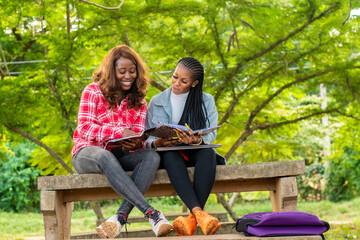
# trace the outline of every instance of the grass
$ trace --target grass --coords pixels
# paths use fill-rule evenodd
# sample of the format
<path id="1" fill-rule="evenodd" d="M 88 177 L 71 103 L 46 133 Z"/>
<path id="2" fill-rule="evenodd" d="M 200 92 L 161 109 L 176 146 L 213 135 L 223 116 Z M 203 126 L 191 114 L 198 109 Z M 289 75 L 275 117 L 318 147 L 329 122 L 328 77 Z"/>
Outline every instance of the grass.
<path id="1" fill-rule="evenodd" d="M 303 211 L 317 215 L 322 220 L 330 222 L 331 228 L 325 235 L 327 240 L 350 239 L 360 238 L 360 197 L 350 201 L 337 203 L 333 203 L 328 201 L 312 202 L 304 202 L 300 201 L 298 204 L 298 211 Z M 31 239 L 28 237 L 44 236 L 42 213 L 14 213 L 0 212 L 0 239 L 9 240 Z M 94 212 L 90 209 L 85 210 L 77 210 L 73 212 L 71 229 L 72 233 L 85 232 L 93 232 L 95 227 L 96 218 Z M 271 211 L 271 206 L 270 201 L 245 201 L 236 203 L 233 209 L 239 217 L 249 213 L 256 212 Z M 173 204 L 169 201 L 152 199 L 151 203 L 154 207 L 160 210 L 166 214 L 181 212 L 182 206 Z M 206 208 L 207 211 L 225 211 L 221 205 L 216 203 L 214 196 L 211 196 L 208 204 Z M 115 213 L 117 209 L 117 203 L 110 206 L 102 207 L 103 214 L 105 218 L 109 217 Z M 149 223 L 132 223 L 127 229 L 150 228 Z M 135 208 L 130 215 L 137 216 L 143 215 Z"/>

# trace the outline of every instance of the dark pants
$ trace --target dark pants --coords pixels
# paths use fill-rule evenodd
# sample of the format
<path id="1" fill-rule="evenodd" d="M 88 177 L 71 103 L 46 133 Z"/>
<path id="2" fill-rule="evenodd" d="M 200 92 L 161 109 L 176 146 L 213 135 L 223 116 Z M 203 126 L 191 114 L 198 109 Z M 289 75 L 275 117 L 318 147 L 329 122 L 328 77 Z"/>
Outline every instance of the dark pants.
<path id="1" fill-rule="evenodd" d="M 179 151 L 172 151 L 160 152 L 162 167 L 166 169 L 172 184 L 177 193 L 185 204 L 190 210 L 197 206 L 203 209 L 210 194 L 215 179 L 216 167 L 216 157 L 213 149 L 201 149 L 197 150 L 191 150 L 181 151 L 188 159 L 188 161 L 183 157 Z M 192 167 L 195 166 L 194 181 L 192 185 L 188 175 L 187 167 Z"/>

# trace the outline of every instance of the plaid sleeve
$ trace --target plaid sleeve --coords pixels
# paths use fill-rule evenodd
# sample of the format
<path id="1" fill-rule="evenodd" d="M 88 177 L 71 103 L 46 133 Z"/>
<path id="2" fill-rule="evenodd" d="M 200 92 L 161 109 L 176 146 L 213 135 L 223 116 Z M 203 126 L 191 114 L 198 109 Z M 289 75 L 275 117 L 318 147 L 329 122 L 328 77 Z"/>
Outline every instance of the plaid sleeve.
<path id="1" fill-rule="evenodd" d="M 144 99 L 143 103 L 144 103 L 141 108 L 140 108 L 138 117 L 135 120 L 131 128 L 131 130 L 137 133 L 140 133 L 144 131 L 145 129 L 145 122 L 147 110 L 146 100 Z M 145 148 L 145 142 L 143 142 L 141 148 L 132 151 L 137 151 Z"/>
<path id="2" fill-rule="evenodd" d="M 96 142 L 100 143 L 108 140 L 113 138 L 115 131 L 121 136 L 124 129 L 120 127 L 115 129 L 113 126 L 99 125 L 97 122 L 98 116 L 97 105 L 99 101 L 99 96 L 94 90 L 89 87 L 86 87 L 82 94 L 80 102 L 78 117 L 78 132 L 81 137 L 86 140 L 90 142 Z"/>
<path id="3" fill-rule="evenodd" d="M 140 133 L 144 131 L 145 129 L 145 122 L 147 110 L 146 100 L 144 98 L 143 104 L 140 109 L 139 111 L 139 115 L 138 116 L 134 121 L 133 126 L 132 124 L 131 130 L 137 133 Z"/>

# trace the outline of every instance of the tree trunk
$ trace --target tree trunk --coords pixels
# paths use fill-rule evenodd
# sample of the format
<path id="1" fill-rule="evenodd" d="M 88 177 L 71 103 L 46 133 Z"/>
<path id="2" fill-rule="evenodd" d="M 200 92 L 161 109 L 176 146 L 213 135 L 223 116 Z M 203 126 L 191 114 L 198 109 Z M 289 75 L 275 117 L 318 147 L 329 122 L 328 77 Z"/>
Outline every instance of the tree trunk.
<path id="1" fill-rule="evenodd" d="M 100 225 L 101 223 L 105 221 L 105 220 L 102 213 L 101 208 L 99 201 L 89 201 L 90 206 L 93 210 L 97 217 L 96 226 Z"/>
<path id="2" fill-rule="evenodd" d="M 62 158 L 58 155 L 50 148 L 47 145 L 40 141 L 35 138 L 28 133 L 27 133 L 16 127 L 5 124 L 5 127 L 10 130 L 19 134 L 33 142 L 39 146 L 43 148 L 52 156 L 71 174 L 75 172 L 61 159 Z M 97 217 L 97 225 L 98 225 L 105 220 L 101 211 L 101 207 L 100 206 L 99 201 L 89 201 L 91 207 L 95 213 Z"/>
<path id="3" fill-rule="evenodd" d="M 224 207 L 230 216 L 234 221 L 237 221 L 238 217 L 236 213 L 232 210 L 232 208 L 227 202 L 223 195 L 224 194 L 216 194 L 218 202 L 220 202 Z"/>
<path id="4" fill-rule="evenodd" d="M 229 203 L 228 203 L 231 208 L 233 207 L 237 199 L 240 198 L 241 200 L 241 196 L 239 192 L 236 192 L 235 194 L 234 192 L 229 200 Z"/>

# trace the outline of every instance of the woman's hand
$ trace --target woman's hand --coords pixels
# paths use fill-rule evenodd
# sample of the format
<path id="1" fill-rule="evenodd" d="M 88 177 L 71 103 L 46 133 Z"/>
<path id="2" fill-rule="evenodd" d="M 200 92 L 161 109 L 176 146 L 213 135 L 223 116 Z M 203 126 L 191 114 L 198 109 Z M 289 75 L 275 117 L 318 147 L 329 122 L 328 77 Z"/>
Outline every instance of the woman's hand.
<path id="1" fill-rule="evenodd" d="M 138 135 L 138 134 L 131 130 L 125 128 L 123 132 L 122 137 L 126 137 Z"/>
<path id="2" fill-rule="evenodd" d="M 163 147 L 170 147 L 175 146 L 181 144 L 181 141 L 178 139 L 177 138 L 175 139 L 171 137 L 167 138 L 158 138 L 153 141 L 153 146 L 154 148 Z"/>
<path id="3" fill-rule="evenodd" d="M 142 147 L 142 144 L 143 140 L 141 136 L 140 138 L 136 138 L 128 139 L 121 141 L 119 143 L 120 146 L 125 148 L 129 150 L 134 150 L 138 149 Z M 123 137 L 124 137 L 134 136 L 139 135 L 133 131 L 128 129 L 124 129 L 123 133 Z"/>
<path id="4" fill-rule="evenodd" d="M 127 139 L 119 142 L 119 144 L 120 146 L 125 148 L 126 149 L 131 150 L 135 150 L 141 148 L 143 146 L 142 143 L 142 138 L 134 138 L 132 139 Z"/>
<path id="5" fill-rule="evenodd" d="M 202 143 L 201 132 L 195 136 L 192 130 L 187 126 L 189 134 L 189 135 L 184 131 L 180 129 L 176 129 L 176 131 L 180 141 L 183 143 L 188 144 L 200 144 Z"/>

